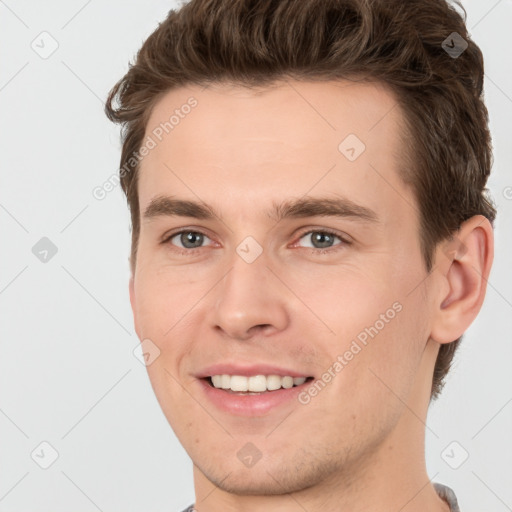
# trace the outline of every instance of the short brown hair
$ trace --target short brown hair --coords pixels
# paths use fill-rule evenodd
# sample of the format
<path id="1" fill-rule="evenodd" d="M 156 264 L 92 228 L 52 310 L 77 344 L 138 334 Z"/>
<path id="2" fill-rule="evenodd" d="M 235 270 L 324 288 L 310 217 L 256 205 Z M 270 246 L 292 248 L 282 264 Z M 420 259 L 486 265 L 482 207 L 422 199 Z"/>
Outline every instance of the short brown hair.
<path id="1" fill-rule="evenodd" d="M 485 187 L 493 163 L 487 111 L 482 98 L 484 70 L 482 52 L 467 34 L 465 9 L 458 3 L 461 12 L 443 0 L 192 0 L 177 10 L 173 10 L 144 43 L 126 74 L 110 91 L 105 108 L 108 119 L 122 124 L 121 184 L 131 210 L 132 232 L 131 266 L 134 273 L 140 227 L 137 185 L 139 164 L 133 157 L 141 147 L 152 108 L 165 93 L 180 86 L 225 82 L 248 87 L 265 86 L 281 79 L 312 80 L 352 79 L 381 82 L 389 87 L 404 115 L 404 138 L 410 142 L 404 152 L 404 165 L 400 172 L 403 180 L 412 187 L 419 208 L 421 249 L 427 272 L 432 271 L 434 251 L 438 243 L 454 235 L 463 221 L 477 214 L 484 215 L 493 225 L 496 211 Z M 435 366 L 431 397 L 437 398 L 461 337 L 451 343 L 442 345 Z M 453 47 L 463 51 L 459 56 L 448 51 Z"/>

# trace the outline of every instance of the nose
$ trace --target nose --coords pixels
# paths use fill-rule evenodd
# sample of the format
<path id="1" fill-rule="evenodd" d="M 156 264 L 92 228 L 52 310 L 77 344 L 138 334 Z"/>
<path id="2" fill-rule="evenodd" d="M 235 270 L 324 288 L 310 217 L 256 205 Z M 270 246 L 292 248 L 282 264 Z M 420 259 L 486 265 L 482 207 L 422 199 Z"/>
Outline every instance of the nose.
<path id="1" fill-rule="evenodd" d="M 290 320 L 289 309 L 293 296 L 287 288 L 276 276 L 276 271 L 269 267 L 267 259 L 263 254 L 252 263 L 248 263 L 235 254 L 232 267 L 215 289 L 216 294 L 213 311 L 213 324 L 217 330 L 221 330 L 227 337 L 243 341 L 248 340 L 256 335 L 263 335 L 268 336 L 274 333 L 287 328 Z"/>

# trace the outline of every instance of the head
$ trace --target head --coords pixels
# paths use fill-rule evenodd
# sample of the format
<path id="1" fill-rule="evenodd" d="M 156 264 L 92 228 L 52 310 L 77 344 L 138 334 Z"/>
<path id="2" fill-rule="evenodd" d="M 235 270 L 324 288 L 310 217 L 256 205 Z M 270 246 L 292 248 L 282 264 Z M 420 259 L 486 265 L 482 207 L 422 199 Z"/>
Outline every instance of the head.
<path id="1" fill-rule="evenodd" d="M 130 207 L 132 224 L 131 297 L 138 337 L 152 340 L 162 353 L 148 369 L 155 392 L 170 423 L 194 461 L 218 486 L 236 462 L 218 463 L 213 449 L 221 446 L 236 453 L 251 440 L 269 469 L 291 466 L 307 480 L 313 468 L 319 478 L 356 463 L 382 443 L 404 417 L 403 403 L 421 395 L 423 402 L 438 395 L 462 334 L 479 310 L 485 294 L 468 268 L 477 265 L 484 277 L 490 272 L 492 250 L 478 263 L 479 243 L 488 246 L 495 210 L 484 189 L 491 167 L 491 147 L 486 108 L 482 100 L 483 54 L 468 35 L 462 15 L 443 0 L 380 1 L 348 0 L 279 1 L 193 0 L 168 16 L 145 42 L 128 72 L 111 90 L 105 110 L 110 119 L 124 126 L 120 179 Z M 301 407 L 250 418 L 221 412 L 203 400 L 204 371 L 225 361 L 249 366 L 253 361 L 278 364 L 321 382 L 315 392 L 304 391 Z M 455 31 L 468 45 L 457 59 L 445 52 L 442 42 Z M 251 469 L 252 492 L 272 492 L 272 483 Z M 235 492 L 243 488 L 245 475 L 229 477 L 224 485 Z M 187 203 L 170 203 L 164 196 L 203 204 L 201 212 Z M 280 483 L 290 490 L 303 484 L 291 478 Z M 341 216 L 329 216 L 328 209 L 344 209 Z M 193 237 L 174 234 L 187 226 Z M 327 428 L 329 432 L 321 439 L 313 434 Z M 188 244 L 200 240 L 192 256 Z"/>

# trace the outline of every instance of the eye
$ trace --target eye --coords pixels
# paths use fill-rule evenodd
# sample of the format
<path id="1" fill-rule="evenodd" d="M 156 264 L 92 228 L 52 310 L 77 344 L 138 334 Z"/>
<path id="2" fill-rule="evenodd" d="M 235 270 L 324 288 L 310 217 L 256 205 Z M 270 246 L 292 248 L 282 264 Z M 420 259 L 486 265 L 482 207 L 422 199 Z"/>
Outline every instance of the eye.
<path id="1" fill-rule="evenodd" d="M 310 245 L 301 246 L 304 248 L 312 248 L 314 254 L 333 252 L 344 247 L 351 243 L 336 232 L 326 229 L 304 231 L 299 237 L 299 240 L 305 239 L 310 241 Z M 174 250 L 180 254 L 191 254 L 204 247 L 204 242 L 211 239 L 205 234 L 199 231 L 191 230 L 182 230 L 166 236 L 162 241 L 161 244 L 170 244 Z M 337 238 L 341 243 L 334 243 Z"/>
<path id="2" fill-rule="evenodd" d="M 181 252 L 192 252 L 194 249 L 201 248 L 203 243 L 206 239 L 211 240 L 206 235 L 200 232 L 191 230 L 184 230 L 172 234 L 165 238 L 161 243 L 165 244 L 169 243 L 181 249 L 185 249 L 186 250 Z M 176 240 L 173 242 L 174 238 Z"/>
<path id="3" fill-rule="evenodd" d="M 336 247 L 339 246 L 349 245 L 351 243 L 347 240 L 346 240 L 340 235 L 330 230 L 322 229 L 320 230 L 310 230 L 301 234 L 300 239 L 304 238 L 310 241 L 311 245 L 307 246 L 303 246 L 306 248 L 319 249 L 319 250 L 324 249 L 328 250 L 334 248 L 333 250 L 337 250 Z M 339 239 L 341 243 L 333 245 L 335 239 Z M 315 252 L 324 252 L 322 251 L 312 251 Z"/>

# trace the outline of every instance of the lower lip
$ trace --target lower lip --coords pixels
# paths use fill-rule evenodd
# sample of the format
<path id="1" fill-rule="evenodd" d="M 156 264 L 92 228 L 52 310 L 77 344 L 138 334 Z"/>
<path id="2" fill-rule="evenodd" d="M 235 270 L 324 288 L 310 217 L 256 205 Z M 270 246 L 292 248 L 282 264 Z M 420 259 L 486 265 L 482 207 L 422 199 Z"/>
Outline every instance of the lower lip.
<path id="1" fill-rule="evenodd" d="M 233 415 L 244 416 L 262 416 L 268 413 L 274 408 L 281 407 L 293 401 L 299 406 L 299 402 L 297 396 L 302 390 L 309 386 L 310 382 L 307 381 L 301 385 L 286 389 L 282 388 L 278 390 L 265 392 L 257 394 L 240 394 L 234 393 L 213 387 L 204 379 L 199 379 L 198 381 L 208 399 L 218 408 Z"/>

